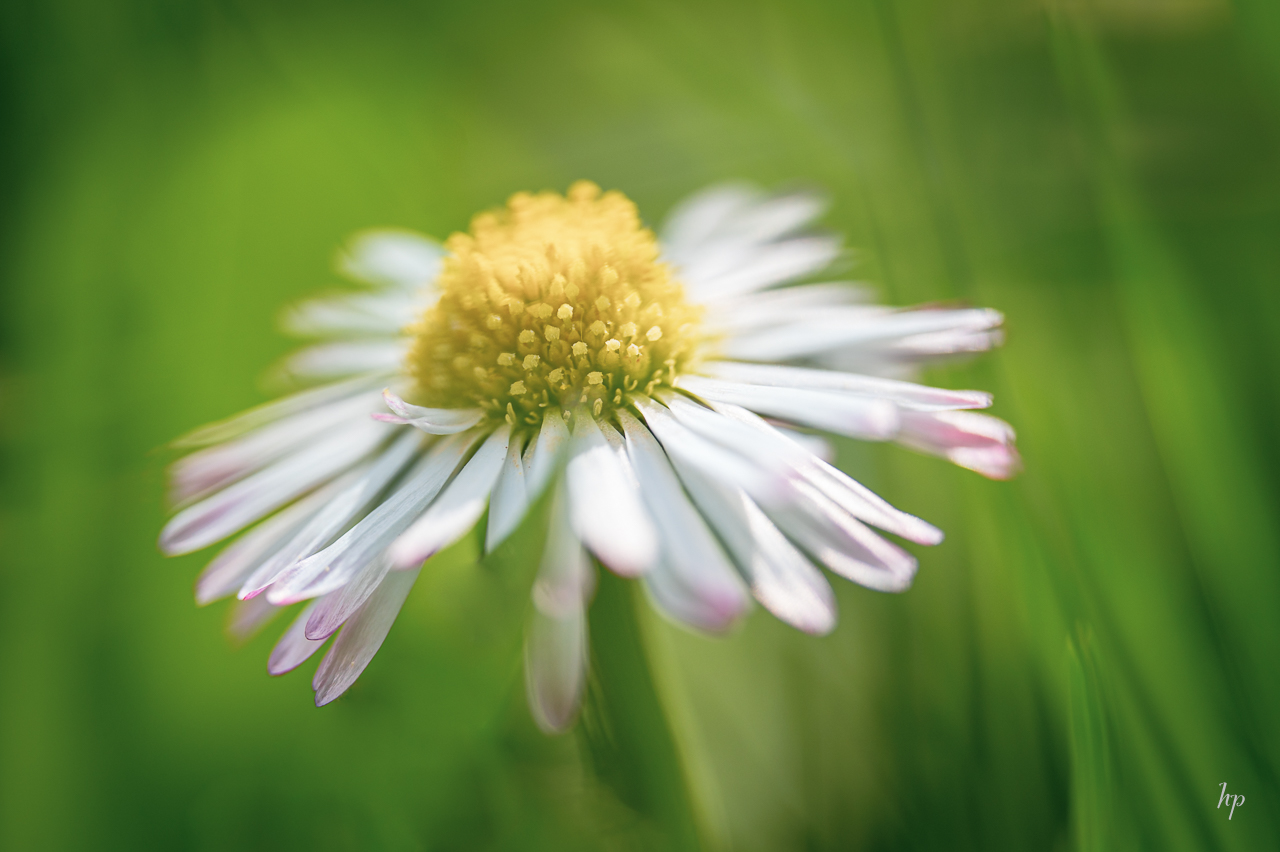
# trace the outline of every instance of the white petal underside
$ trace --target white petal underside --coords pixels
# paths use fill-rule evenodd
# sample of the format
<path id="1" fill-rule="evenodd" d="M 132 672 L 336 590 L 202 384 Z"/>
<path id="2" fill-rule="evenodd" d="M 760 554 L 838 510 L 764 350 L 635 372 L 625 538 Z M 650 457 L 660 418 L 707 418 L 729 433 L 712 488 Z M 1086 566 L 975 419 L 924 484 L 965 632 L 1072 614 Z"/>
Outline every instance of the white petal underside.
<path id="1" fill-rule="evenodd" d="M 344 482 L 319 511 L 288 540 L 282 547 L 247 578 L 239 592 L 241 598 L 251 597 L 261 592 L 292 566 L 326 546 L 366 509 L 417 455 L 427 439 L 412 430 L 406 430 L 364 468 L 353 472 L 349 482 Z"/>
<path id="2" fill-rule="evenodd" d="M 542 730 L 548 733 L 559 733 L 571 727 L 582 699 L 588 659 L 587 626 L 584 606 L 580 604 L 570 612 L 551 617 L 536 609 L 532 612 L 525 642 L 525 673 L 528 702 L 535 721 Z"/>
<path id="3" fill-rule="evenodd" d="M 647 577 L 651 593 L 669 615 L 694 628 L 716 632 L 728 628 L 749 606 L 749 598 L 740 578 L 696 509 L 685 494 L 660 444 L 638 420 L 624 410 L 617 414 L 625 432 L 627 451 L 647 507 L 658 529 L 662 547 L 661 557 Z"/>
<path id="4" fill-rule="evenodd" d="M 340 270 L 355 280 L 371 284 L 411 289 L 421 288 L 431 283 L 438 274 L 444 251 L 439 243 L 415 232 L 395 229 L 367 230 L 355 236 L 340 256 L 338 264 Z"/>
<path id="5" fill-rule="evenodd" d="M 400 569 L 413 567 L 457 541 L 473 528 L 483 513 L 496 480 L 501 472 L 507 453 L 512 428 L 505 424 L 494 431 L 427 511 L 392 544 L 390 554 L 393 567 Z"/>
<path id="6" fill-rule="evenodd" d="M 178 513 L 165 527 L 160 538 L 160 549 L 171 555 L 193 552 L 230 535 L 335 476 L 358 462 L 388 436 L 387 427 L 370 420 L 358 420 L 334 430 L 331 434 L 281 459 Z"/>
<path id="7" fill-rule="evenodd" d="M 390 572 L 374 592 L 345 624 L 313 678 L 316 706 L 322 706 L 336 699 L 353 684 L 380 648 L 414 584 L 420 569 L 408 571 Z"/>
<path id="8" fill-rule="evenodd" d="M 385 389 L 382 395 L 386 405 L 394 414 L 377 413 L 373 415 L 375 419 L 385 422 L 411 426 L 429 434 L 438 435 L 453 434 L 464 431 L 476 425 L 483 418 L 483 410 L 476 408 L 452 409 L 430 408 L 415 405 L 408 403 L 390 389 Z"/>
<path id="9" fill-rule="evenodd" d="M 751 385 L 806 389 L 818 391 L 839 392 L 891 401 L 901 408 L 924 411 L 986 408 L 992 404 L 992 395 L 986 392 L 942 389 L 908 382 L 837 371 L 742 362 L 717 361 L 702 365 L 701 371 L 714 378 Z"/>
<path id="10" fill-rule="evenodd" d="M 761 414 L 780 418 L 798 424 L 869 441 L 889 440 L 899 431 L 900 423 L 898 407 L 891 401 L 830 391 L 802 388 L 755 385 L 691 375 L 680 377 L 679 386 L 709 401 L 738 405 Z"/>
<path id="11" fill-rule="evenodd" d="M 562 457 L 569 444 L 569 431 L 559 411 L 554 409 L 545 412 L 537 440 L 531 444 L 525 464 L 527 495 L 531 502 L 537 499 L 560 466 Z"/>
<path id="12" fill-rule="evenodd" d="M 274 676 L 283 674 L 293 670 L 307 660 L 324 645 L 326 639 L 310 640 L 305 635 L 305 627 L 313 609 L 317 602 L 313 602 L 302 610 L 282 635 L 273 649 L 268 661 L 268 673 Z"/>
<path id="13" fill-rule="evenodd" d="M 523 436 L 517 435 L 510 441 L 507 455 L 491 495 L 485 545 L 486 552 L 492 551 L 516 529 L 529 508 L 525 472 L 522 456 Z"/>
<path id="14" fill-rule="evenodd" d="M 610 446 L 596 421 L 583 409 L 575 418 L 565 479 L 568 487 L 570 522 L 577 535 L 601 562 L 620 575 L 635 576 L 647 570 L 656 558 L 658 549 L 656 533 L 622 459 Z"/>
<path id="15" fill-rule="evenodd" d="M 431 503 L 480 436 L 477 431 L 444 438 L 435 443 L 398 486 L 367 515 L 331 545 L 298 563 L 283 574 L 267 591 L 268 599 L 278 603 L 288 603 L 322 595 L 341 587 L 362 567 L 388 547 Z"/>

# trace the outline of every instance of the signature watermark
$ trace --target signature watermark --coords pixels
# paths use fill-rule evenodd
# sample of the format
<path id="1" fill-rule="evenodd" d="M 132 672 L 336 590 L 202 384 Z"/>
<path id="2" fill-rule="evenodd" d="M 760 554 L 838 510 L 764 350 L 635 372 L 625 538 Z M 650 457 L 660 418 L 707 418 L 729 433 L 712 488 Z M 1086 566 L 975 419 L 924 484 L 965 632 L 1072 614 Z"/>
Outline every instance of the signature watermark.
<path id="1" fill-rule="evenodd" d="M 1218 805 L 1219 810 L 1225 804 L 1229 805 L 1230 809 L 1228 819 L 1232 818 L 1235 808 L 1245 803 L 1245 796 L 1234 794 L 1228 794 L 1226 790 L 1227 786 L 1227 782 L 1222 782 L 1221 786 L 1222 790 Z"/>

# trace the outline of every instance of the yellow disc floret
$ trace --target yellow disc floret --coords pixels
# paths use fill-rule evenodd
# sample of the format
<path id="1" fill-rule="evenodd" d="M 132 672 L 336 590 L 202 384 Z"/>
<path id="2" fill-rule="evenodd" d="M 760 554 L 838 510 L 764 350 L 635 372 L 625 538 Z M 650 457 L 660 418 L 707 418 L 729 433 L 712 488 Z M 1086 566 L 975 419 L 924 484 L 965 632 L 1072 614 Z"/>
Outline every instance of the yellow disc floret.
<path id="1" fill-rule="evenodd" d="M 659 258 L 659 247 L 652 232 L 641 226 L 634 204 L 619 192 L 601 193 L 596 185 L 579 181 L 564 197 L 554 193 L 515 194 L 505 208 L 476 215 L 468 233 L 455 233 L 445 242 L 448 253 L 438 280 L 440 299 L 410 330 L 415 338 L 409 361 L 420 403 L 436 408 L 479 407 L 513 424 L 537 424 L 550 406 L 568 412 L 584 404 L 597 416 L 621 404 L 628 393 L 651 393 L 687 369 L 699 342 L 699 309 L 685 302 L 682 288 Z"/>

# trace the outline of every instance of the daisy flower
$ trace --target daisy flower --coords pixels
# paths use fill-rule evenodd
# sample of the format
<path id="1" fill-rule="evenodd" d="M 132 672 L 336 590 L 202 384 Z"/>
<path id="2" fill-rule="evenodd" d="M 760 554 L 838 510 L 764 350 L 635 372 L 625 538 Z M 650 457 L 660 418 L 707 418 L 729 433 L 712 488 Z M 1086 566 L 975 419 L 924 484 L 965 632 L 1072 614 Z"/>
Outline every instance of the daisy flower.
<path id="1" fill-rule="evenodd" d="M 279 608 L 306 602 L 269 657 L 271 674 L 291 671 L 333 639 L 312 680 L 318 706 L 336 699 L 357 679 L 387 635 L 426 559 L 467 535 L 488 511 L 483 546 L 491 551 L 516 529 L 533 503 L 546 495 L 549 517 L 526 634 L 525 670 L 530 709 L 544 730 L 570 726 L 582 696 L 588 655 L 586 627 L 597 562 L 621 576 L 641 579 L 654 605 L 672 619 L 701 631 L 722 632 L 757 603 L 806 633 L 823 634 L 837 623 L 833 592 L 822 569 L 875 590 L 903 591 L 916 574 L 917 559 L 874 529 L 923 545 L 941 542 L 939 529 L 892 506 L 834 466 L 822 433 L 903 444 L 998 479 L 1010 476 L 1019 464 L 1009 425 L 976 411 L 992 404 L 989 393 L 931 388 L 903 380 L 921 360 L 988 349 L 999 342 L 1002 316 L 993 310 L 961 308 L 894 309 L 870 304 L 863 289 L 848 283 L 809 283 L 841 253 L 839 239 L 812 228 L 824 205 L 810 193 L 768 195 L 743 185 L 712 188 L 683 203 L 655 237 L 626 196 L 582 182 L 559 194 L 519 194 L 440 244 L 411 232 L 379 231 L 357 236 L 340 258 L 341 272 L 367 289 L 302 304 L 285 316 L 288 331 L 325 340 L 290 357 L 284 372 L 315 386 L 190 434 L 179 443 L 196 449 L 172 466 L 171 497 L 179 509 L 159 538 L 164 553 L 186 554 L 247 530 L 214 558 L 195 584 L 198 604 L 237 594 L 236 629 L 247 631 Z"/>

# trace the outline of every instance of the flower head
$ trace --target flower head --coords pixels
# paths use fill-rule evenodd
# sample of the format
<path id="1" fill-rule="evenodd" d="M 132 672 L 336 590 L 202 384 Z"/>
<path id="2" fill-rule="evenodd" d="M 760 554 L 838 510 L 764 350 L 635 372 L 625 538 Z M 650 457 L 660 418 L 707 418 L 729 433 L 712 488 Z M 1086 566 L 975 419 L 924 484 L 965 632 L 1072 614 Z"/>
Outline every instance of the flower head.
<path id="1" fill-rule="evenodd" d="M 751 599 L 799 629 L 822 634 L 835 625 L 834 595 L 818 566 L 873 589 L 901 592 L 915 576 L 916 559 L 870 527 L 922 544 L 942 541 L 937 528 L 893 507 L 827 462 L 824 439 L 801 429 L 899 443 L 1001 479 L 1019 464 L 1008 424 L 974 411 L 991 405 L 988 393 L 930 388 L 900 378 L 923 359 L 986 349 L 999 342 L 1000 314 L 978 309 L 895 310 L 868 304 L 861 289 L 846 283 L 799 283 L 828 267 L 840 248 L 835 238 L 808 230 L 822 205 L 808 193 L 768 196 L 746 187 L 719 187 L 695 196 L 672 215 L 660 240 L 645 228 L 629 199 L 582 182 L 563 195 L 520 194 L 440 245 L 408 232 L 372 232 L 354 240 L 342 270 L 374 291 L 304 304 L 288 315 L 290 330 L 331 340 L 302 351 L 285 365 L 298 378 L 328 382 L 192 434 L 184 443 L 203 446 L 173 466 L 173 497 L 182 507 L 160 536 L 165 552 L 186 553 L 252 527 L 214 559 L 196 584 L 199 603 L 238 593 L 246 627 L 280 607 L 308 602 L 278 643 L 268 666 L 275 675 L 291 670 L 338 634 L 314 679 L 318 705 L 335 699 L 359 676 L 387 634 L 426 559 L 466 535 L 489 509 L 484 546 L 492 550 L 520 524 L 533 501 L 546 492 L 551 505 L 526 642 L 526 674 L 532 711 L 548 731 L 570 725 L 581 697 L 587 651 L 585 610 L 594 588 L 594 559 L 624 577 L 642 577 L 654 603 L 671 618 L 702 631 L 723 631 L 749 610 Z"/>

